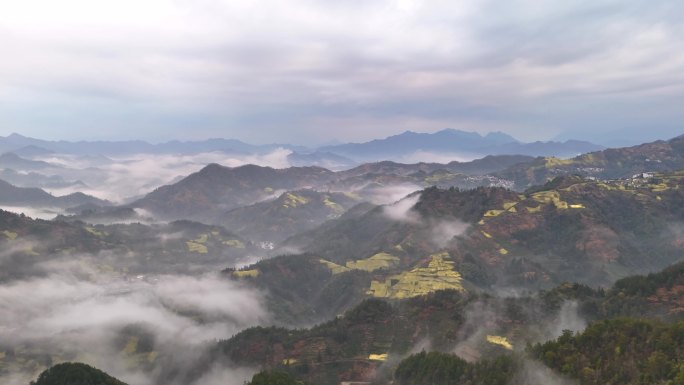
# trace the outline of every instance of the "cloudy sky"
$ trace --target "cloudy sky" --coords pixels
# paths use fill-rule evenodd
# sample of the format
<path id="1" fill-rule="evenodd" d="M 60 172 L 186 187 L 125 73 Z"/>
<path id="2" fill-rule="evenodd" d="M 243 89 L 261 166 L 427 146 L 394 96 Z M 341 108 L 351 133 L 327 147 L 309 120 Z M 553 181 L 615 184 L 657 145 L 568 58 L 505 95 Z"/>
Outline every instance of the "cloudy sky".
<path id="1" fill-rule="evenodd" d="M 294 1 L 192 0 L 0 0 L 0 136 L 13 132 L 49 139 L 145 139 L 154 141 L 214 137 L 232 137 L 256 143 L 285 142 L 312 144 L 334 140 L 361 141 L 409 130 L 431 132 L 448 127 L 481 132 L 501 130 L 522 139 L 581 138 L 606 143 L 664 138 L 684 133 L 684 2 L 677 0 L 642 1 L 634 0 L 505 0 Z"/>

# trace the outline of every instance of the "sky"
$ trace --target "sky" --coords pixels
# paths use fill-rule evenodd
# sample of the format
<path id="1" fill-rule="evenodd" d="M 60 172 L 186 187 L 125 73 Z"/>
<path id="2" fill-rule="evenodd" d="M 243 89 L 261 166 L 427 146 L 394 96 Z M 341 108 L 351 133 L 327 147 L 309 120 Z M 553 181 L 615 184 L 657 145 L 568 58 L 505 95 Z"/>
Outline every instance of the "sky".
<path id="1" fill-rule="evenodd" d="M 432 132 L 447 128 L 480 132 L 503 131 L 525 141 L 578 138 L 605 144 L 633 143 L 683 134 L 684 107 L 684 2 L 677 0 L 642 1 L 628 0 L 553 1 L 549 0 L 431 0 L 344 0 L 250 0 L 21 0 L 0 0 L 0 135 L 16 133 L 47 139 L 143 139 L 152 141 L 205 139 L 211 137 L 235 138 L 254 143 L 322 144 L 332 141 L 363 141 L 407 131 Z"/>

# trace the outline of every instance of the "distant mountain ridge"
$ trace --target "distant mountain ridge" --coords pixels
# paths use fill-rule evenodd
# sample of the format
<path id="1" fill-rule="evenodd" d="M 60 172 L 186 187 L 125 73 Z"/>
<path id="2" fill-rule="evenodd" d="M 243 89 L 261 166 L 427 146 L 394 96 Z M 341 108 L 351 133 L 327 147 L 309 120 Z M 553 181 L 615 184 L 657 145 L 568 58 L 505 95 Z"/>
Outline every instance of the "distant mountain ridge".
<path id="1" fill-rule="evenodd" d="M 362 143 L 353 143 L 324 147 L 319 150 L 338 154 L 362 161 L 388 160 L 408 157 L 418 152 L 441 154 L 462 154 L 466 156 L 477 157 L 484 155 L 504 155 L 502 154 L 540 156 L 540 155 L 565 157 L 605 148 L 588 142 L 574 140 L 563 142 L 544 142 L 522 143 L 509 135 L 499 132 L 490 133 L 483 136 L 477 133 L 450 129 L 446 129 L 433 133 L 419 133 L 408 131 L 382 139 L 378 139 Z"/>
<path id="2" fill-rule="evenodd" d="M 51 208 L 67 208 L 90 204 L 100 206 L 112 205 L 110 202 L 78 192 L 63 196 L 55 196 L 39 188 L 31 188 L 17 187 L 0 179 L 0 205 L 17 206 L 46 207 Z"/>
<path id="3" fill-rule="evenodd" d="M 684 134 L 669 140 L 661 140 L 629 147 L 602 150 L 579 155 L 570 159 L 561 159 L 550 157 L 540 157 L 531 162 L 515 165 L 494 175 L 513 181 L 517 189 L 524 189 L 531 186 L 541 184 L 557 176 L 572 174 L 601 179 L 613 179 L 629 177 L 638 174 L 658 172 L 669 172 L 684 169 Z"/>
<path id="4" fill-rule="evenodd" d="M 155 144 L 140 140 L 120 141 L 53 141 L 31 138 L 15 133 L 5 137 L 0 137 L 0 153 L 14 152 L 27 156 L 35 156 L 58 153 L 85 155 L 164 154 L 193 154 L 219 151 L 240 154 L 268 153 L 280 148 L 292 151 L 291 159 L 292 165 L 316 165 L 328 167 L 332 164 L 338 164 L 349 168 L 355 162 L 361 162 L 385 160 L 403 160 L 420 152 L 442 154 L 462 154 L 470 158 L 501 154 L 566 157 L 605 148 L 588 142 L 573 140 L 562 142 L 545 142 L 523 143 L 509 135 L 501 132 L 493 132 L 483 135 L 477 133 L 451 129 L 445 129 L 434 133 L 420 133 L 409 131 L 396 135 L 363 143 L 350 143 L 314 148 L 293 144 L 274 144 L 255 145 L 234 139 L 215 138 L 198 141 L 171 141 Z"/>
<path id="5" fill-rule="evenodd" d="M 143 140 L 120 141 L 53 141 L 31 138 L 15 133 L 5 137 L 0 137 L 0 152 L 11 152 L 16 151 L 34 155 L 39 154 L 44 155 L 52 152 L 83 155 L 112 155 L 135 154 L 158 154 L 162 153 L 177 154 L 189 154 L 219 151 L 224 151 L 248 154 L 270 152 L 279 148 L 285 148 L 294 151 L 307 151 L 306 147 L 286 144 L 253 145 L 234 139 L 222 139 L 218 138 L 199 141 L 170 141 L 158 144 L 152 144 Z"/>

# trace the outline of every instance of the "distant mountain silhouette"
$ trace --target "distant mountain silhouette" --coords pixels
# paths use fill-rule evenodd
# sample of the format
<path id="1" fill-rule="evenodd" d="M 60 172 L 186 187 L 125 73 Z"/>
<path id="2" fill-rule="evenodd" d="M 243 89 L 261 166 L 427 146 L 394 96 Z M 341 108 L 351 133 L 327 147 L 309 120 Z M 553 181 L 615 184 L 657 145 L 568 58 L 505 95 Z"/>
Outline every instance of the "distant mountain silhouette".
<path id="1" fill-rule="evenodd" d="M 4 205 L 15 206 L 47 207 L 60 208 L 66 208 L 78 206 L 86 204 L 93 204 L 101 206 L 110 204 L 109 202 L 78 192 L 63 196 L 54 196 L 39 188 L 29 188 L 17 187 L 7 182 L 0 180 L 0 204 Z"/>
<path id="2" fill-rule="evenodd" d="M 392 160 L 408 157 L 419 152 L 439 154 L 462 154 L 467 156 L 478 157 L 483 155 L 508 154 L 540 156 L 558 156 L 565 157 L 602 149 L 603 147 L 587 142 L 578 141 L 522 143 L 510 136 L 500 132 L 490 133 L 484 136 L 477 133 L 450 129 L 446 129 L 432 134 L 407 131 L 401 134 L 392 136 L 363 143 L 353 143 L 324 147 L 319 150 L 340 154 L 359 161 Z"/>

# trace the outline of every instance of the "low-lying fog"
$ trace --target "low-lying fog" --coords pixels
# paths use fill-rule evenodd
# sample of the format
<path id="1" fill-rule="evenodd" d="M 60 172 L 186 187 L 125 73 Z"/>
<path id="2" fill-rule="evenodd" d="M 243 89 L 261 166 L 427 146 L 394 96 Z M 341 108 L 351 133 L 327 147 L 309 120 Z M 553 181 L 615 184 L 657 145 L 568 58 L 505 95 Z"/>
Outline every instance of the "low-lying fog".
<path id="1" fill-rule="evenodd" d="M 278 168 L 284 168 L 290 165 L 287 158 L 292 152 L 286 149 L 278 149 L 268 154 L 234 155 L 221 152 L 202 153 L 194 155 L 169 155 L 143 154 L 118 158 L 94 159 L 90 157 L 78 157 L 67 155 L 52 155 L 38 159 L 63 167 L 53 172 L 65 179 L 73 181 L 82 181 L 86 186 L 77 184 L 66 187 L 45 189 L 55 195 L 64 195 L 78 191 L 103 199 L 118 203 L 146 194 L 160 186 L 174 182 L 212 163 L 216 163 L 229 167 L 235 167 L 247 164 L 253 164 Z"/>
<path id="2" fill-rule="evenodd" d="M 161 367 L 162 361 L 167 366 L 171 363 L 180 373 L 201 355 L 202 350 L 218 339 L 226 339 L 244 328 L 268 322 L 269 316 L 262 302 L 262 293 L 241 286 L 217 274 L 130 276 L 105 272 L 88 266 L 79 258 L 43 263 L 41 267 L 48 274 L 0 284 L 0 358 L 0 383 L 8 385 L 25 385 L 50 363 L 66 360 L 82 361 L 102 369 L 126 382 L 137 385 L 156 384 L 166 369 Z M 212 372 L 198 384 L 241 384 L 252 372 L 248 369 L 223 369 Z M 9 355 L 20 359 L 21 364 L 8 361 Z M 146 345 L 143 349 L 141 334 L 145 337 Z"/>

